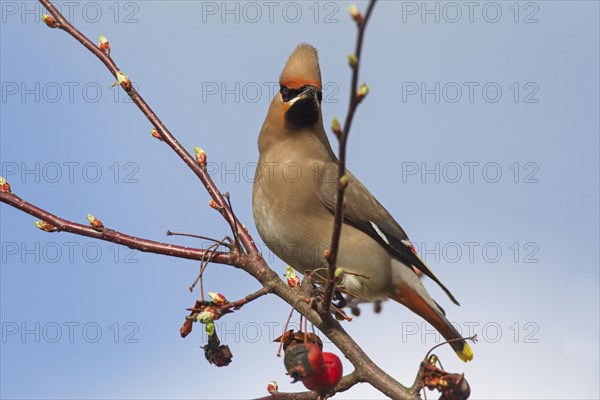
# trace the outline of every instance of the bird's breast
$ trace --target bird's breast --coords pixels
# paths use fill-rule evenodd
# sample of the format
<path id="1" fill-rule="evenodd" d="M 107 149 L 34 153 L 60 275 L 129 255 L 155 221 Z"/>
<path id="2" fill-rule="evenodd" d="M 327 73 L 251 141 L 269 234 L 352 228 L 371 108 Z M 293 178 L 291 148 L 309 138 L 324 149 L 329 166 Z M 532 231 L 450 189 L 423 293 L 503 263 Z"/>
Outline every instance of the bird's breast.
<path id="1" fill-rule="evenodd" d="M 272 252 L 287 263 L 300 271 L 321 267 L 324 263 L 323 252 L 328 247 L 333 219 L 331 215 L 322 204 L 318 196 L 318 187 L 313 175 L 310 162 L 294 159 L 275 159 L 259 159 L 253 190 L 253 209 L 256 226 L 263 241 Z"/>

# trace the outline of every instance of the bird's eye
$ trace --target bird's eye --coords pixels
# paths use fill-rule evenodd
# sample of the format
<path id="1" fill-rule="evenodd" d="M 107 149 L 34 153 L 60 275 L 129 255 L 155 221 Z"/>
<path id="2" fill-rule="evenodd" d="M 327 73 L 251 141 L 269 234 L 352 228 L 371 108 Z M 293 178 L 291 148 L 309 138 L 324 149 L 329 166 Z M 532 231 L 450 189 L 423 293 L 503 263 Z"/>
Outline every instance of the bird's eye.
<path id="1" fill-rule="evenodd" d="M 291 100 L 297 96 L 300 92 L 297 90 L 288 88 L 288 87 L 281 85 L 280 90 L 281 96 L 284 102 L 287 102 Z"/>
<path id="2" fill-rule="evenodd" d="M 282 99 L 285 103 L 293 99 L 297 96 L 303 91 L 301 90 L 295 89 L 291 89 L 285 86 L 281 85 L 280 87 L 280 91 Z"/>
<path id="3" fill-rule="evenodd" d="M 288 92 L 289 90 L 286 86 L 280 85 L 280 92 L 282 99 L 284 102 L 288 102 L 290 100 Z"/>

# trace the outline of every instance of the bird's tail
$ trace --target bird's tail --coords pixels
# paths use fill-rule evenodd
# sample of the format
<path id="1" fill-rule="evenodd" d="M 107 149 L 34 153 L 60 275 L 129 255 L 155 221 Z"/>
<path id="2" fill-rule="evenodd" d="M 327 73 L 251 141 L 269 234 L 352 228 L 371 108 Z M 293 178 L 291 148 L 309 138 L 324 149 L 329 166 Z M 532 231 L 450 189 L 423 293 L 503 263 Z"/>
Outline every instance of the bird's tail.
<path id="1" fill-rule="evenodd" d="M 400 269 L 395 268 L 395 272 L 393 280 L 394 290 L 391 297 L 425 319 L 428 322 L 448 341 L 462 338 L 462 336 L 445 316 L 444 312 L 433 300 L 426 291 L 420 280 L 412 270 L 403 265 L 399 265 Z M 450 344 L 460 359 L 466 362 L 473 359 L 473 353 L 470 347 L 465 340 L 458 340 L 450 342 Z"/>

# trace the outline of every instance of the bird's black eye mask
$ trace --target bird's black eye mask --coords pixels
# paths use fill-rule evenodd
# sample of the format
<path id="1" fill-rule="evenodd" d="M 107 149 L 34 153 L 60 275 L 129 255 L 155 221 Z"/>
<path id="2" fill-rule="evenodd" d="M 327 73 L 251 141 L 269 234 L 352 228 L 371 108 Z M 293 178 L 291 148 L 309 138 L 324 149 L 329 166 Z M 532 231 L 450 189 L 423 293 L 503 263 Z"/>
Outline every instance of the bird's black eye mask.
<path id="1" fill-rule="evenodd" d="M 281 96 L 284 102 L 288 102 L 296 97 L 303 92 L 308 88 L 308 84 L 298 89 L 295 89 L 289 88 L 283 85 L 280 85 L 280 90 Z M 322 100 L 322 92 L 318 90 L 317 95 L 317 97 L 320 104 Z"/>

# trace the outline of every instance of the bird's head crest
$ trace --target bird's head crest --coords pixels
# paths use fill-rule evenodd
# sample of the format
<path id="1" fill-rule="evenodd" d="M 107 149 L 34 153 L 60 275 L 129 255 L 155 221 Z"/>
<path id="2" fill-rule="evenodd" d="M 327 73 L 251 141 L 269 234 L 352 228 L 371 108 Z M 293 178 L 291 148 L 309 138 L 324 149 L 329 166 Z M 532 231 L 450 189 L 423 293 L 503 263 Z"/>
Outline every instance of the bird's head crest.
<path id="1" fill-rule="evenodd" d="M 312 46 L 304 43 L 297 46 L 293 53 L 290 56 L 281 74 L 279 81 L 280 85 L 293 89 L 299 89 L 305 86 L 314 86 L 320 91 L 322 90 L 321 75 L 318 59 L 318 55 L 317 50 Z"/>

